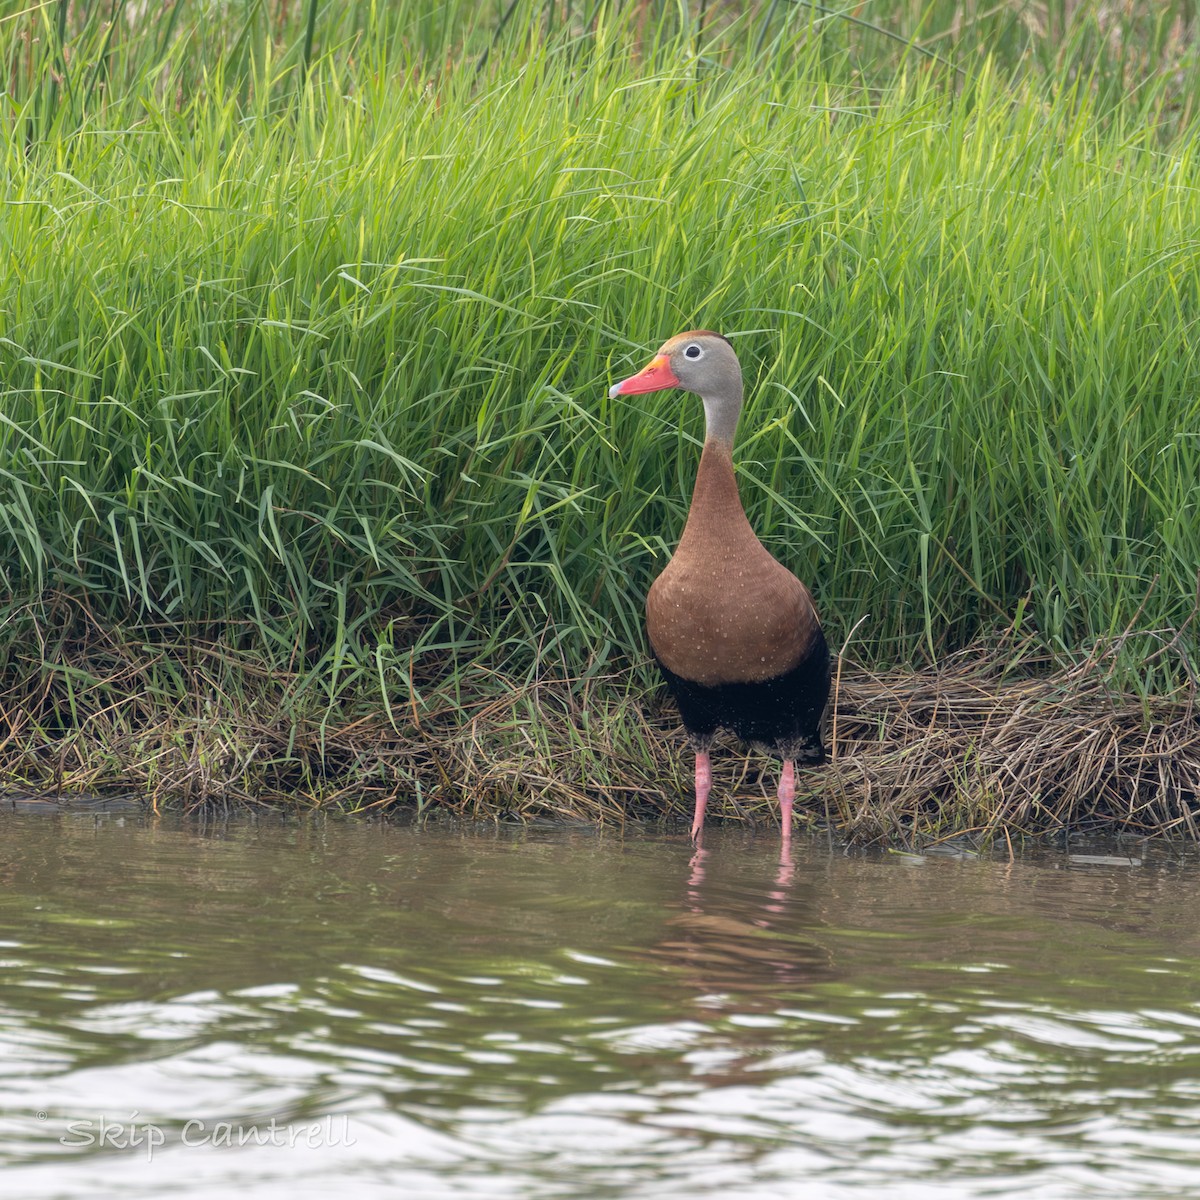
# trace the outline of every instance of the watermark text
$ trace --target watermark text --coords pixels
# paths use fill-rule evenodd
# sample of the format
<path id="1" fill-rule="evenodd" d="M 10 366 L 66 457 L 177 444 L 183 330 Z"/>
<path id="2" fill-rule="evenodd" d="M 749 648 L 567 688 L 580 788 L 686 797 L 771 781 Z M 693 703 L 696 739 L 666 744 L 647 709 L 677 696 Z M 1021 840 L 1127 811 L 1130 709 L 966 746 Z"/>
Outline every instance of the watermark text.
<path id="1" fill-rule="evenodd" d="M 348 1114 L 338 1114 L 307 1122 L 283 1121 L 273 1117 L 263 1121 L 212 1120 L 191 1119 L 180 1125 L 141 1120 L 136 1110 L 123 1118 L 111 1118 L 103 1114 L 98 1118 L 69 1121 L 58 1143 L 72 1149 L 101 1149 L 134 1151 L 144 1154 L 146 1161 L 152 1161 L 156 1151 L 165 1146 L 232 1148 L 249 1147 L 304 1148 L 353 1147 L 357 1142 L 351 1132 Z"/>

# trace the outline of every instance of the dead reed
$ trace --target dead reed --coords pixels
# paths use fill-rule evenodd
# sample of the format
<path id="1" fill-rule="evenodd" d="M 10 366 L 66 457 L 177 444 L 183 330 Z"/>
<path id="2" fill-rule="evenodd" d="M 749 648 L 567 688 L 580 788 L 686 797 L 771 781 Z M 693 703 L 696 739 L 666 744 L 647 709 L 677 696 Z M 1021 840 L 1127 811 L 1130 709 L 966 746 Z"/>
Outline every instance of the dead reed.
<path id="1" fill-rule="evenodd" d="M 190 812 L 253 805 L 355 812 L 447 812 L 473 819 L 572 819 L 609 823 L 685 816 L 690 808 L 690 760 L 672 710 L 638 683 L 637 670 L 584 681 L 558 672 L 507 682 L 484 664 L 417 681 L 386 710 L 365 701 L 316 705 L 304 696 L 302 673 L 277 670 L 227 642 L 166 639 L 152 626 L 114 632 L 78 609 L 65 624 L 36 626 L 0 693 L 0 789 L 63 795 L 133 789 L 151 805 Z M 851 841 L 917 844 L 968 833 L 983 841 L 1060 830 L 1200 835 L 1200 736 L 1195 683 L 1179 637 L 1143 633 L 1151 653 L 1176 659 L 1181 683 L 1171 695 L 1140 695 L 1117 687 L 1109 668 L 1119 647 L 1114 642 L 1068 669 L 1032 659 L 1004 641 L 950 658 L 935 670 L 879 672 L 845 665 L 830 716 L 831 761 L 803 775 L 797 808 L 805 821 L 830 827 Z M 732 744 L 715 758 L 714 818 L 772 825 L 774 766 Z"/>

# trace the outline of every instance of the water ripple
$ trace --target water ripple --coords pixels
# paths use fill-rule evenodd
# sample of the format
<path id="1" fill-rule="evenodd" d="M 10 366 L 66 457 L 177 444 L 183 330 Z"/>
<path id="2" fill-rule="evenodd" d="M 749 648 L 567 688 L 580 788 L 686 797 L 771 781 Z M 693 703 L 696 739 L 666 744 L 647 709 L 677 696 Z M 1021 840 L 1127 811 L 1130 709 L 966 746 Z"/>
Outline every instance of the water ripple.
<path id="1" fill-rule="evenodd" d="M 7 1192 L 33 1198 L 89 1194 L 281 1197 L 350 1189 L 355 1196 L 788 1196 L 839 1197 L 1084 1198 L 1200 1195 L 1200 937 L 1192 932 L 1200 879 L 1175 865 L 1048 864 L 929 859 L 920 864 L 843 856 L 801 846 L 781 860 L 777 842 L 715 833 L 699 855 L 676 839 L 606 839 L 577 833 L 504 836 L 331 826 L 235 829 L 209 840 L 184 827 L 75 828 L 22 818 L 1 848 L 0 1152 Z M 77 1132 L 100 1123 L 161 1129 L 162 1145 L 81 1144 Z M 287 1144 L 221 1142 L 224 1130 L 277 1131 Z M 188 1128 L 207 1130 L 209 1141 L 189 1146 Z"/>

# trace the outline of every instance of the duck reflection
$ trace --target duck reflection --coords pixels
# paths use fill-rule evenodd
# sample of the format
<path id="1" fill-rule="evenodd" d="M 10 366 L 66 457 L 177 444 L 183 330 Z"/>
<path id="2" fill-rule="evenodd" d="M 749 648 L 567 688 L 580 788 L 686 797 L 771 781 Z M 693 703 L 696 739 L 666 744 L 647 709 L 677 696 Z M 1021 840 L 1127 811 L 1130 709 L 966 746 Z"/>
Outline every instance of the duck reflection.
<path id="1" fill-rule="evenodd" d="M 667 919 L 663 935 L 647 954 L 686 981 L 696 1005 L 706 1011 L 751 1012 L 771 1011 L 803 997 L 808 986 L 834 975 L 829 953 L 812 932 L 817 920 L 815 886 L 797 881 L 790 843 L 780 846 L 778 862 L 769 867 L 758 856 L 748 861 L 743 854 L 714 852 L 700 845 L 691 857 L 679 911 Z M 760 863 L 767 869 L 755 873 L 753 864 Z"/>

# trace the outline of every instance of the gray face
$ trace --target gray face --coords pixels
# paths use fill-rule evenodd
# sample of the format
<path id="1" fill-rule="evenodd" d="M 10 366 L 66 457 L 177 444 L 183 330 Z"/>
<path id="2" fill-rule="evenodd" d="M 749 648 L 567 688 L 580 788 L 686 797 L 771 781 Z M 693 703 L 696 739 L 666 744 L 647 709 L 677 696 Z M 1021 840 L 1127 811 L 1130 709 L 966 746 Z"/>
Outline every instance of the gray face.
<path id="1" fill-rule="evenodd" d="M 734 350 L 721 335 L 705 330 L 696 330 L 677 335 L 665 342 L 651 362 L 638 373 L 613 385 L 609 390 L 610 397 L 640 394 L 678 388 L 701 395 L 706 417 L 706 438 L 713 438 L 731 446 L 742 404 L 742 379 L 740 367 Z"/>
<path id="2" fill-rule="evenodd" d="M 703 333 L 677 335 L 665 343 L 660 352 L 668 357 L 671 370 L 682 388 L 703 395 L 741 399 L 741 369 L 736 355 L 730 344 L 721 337 Z"/>

